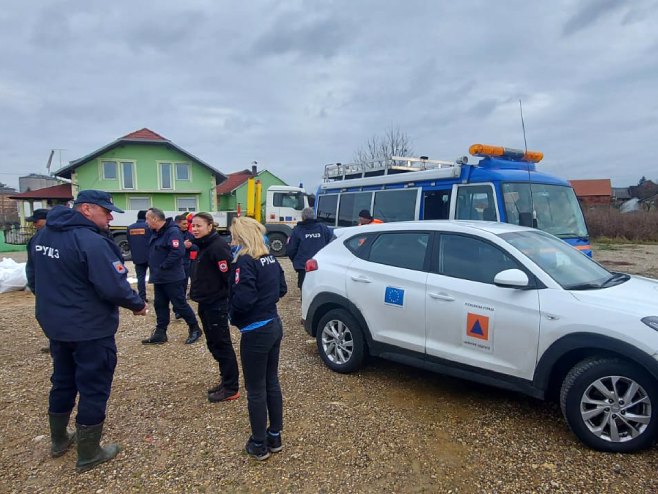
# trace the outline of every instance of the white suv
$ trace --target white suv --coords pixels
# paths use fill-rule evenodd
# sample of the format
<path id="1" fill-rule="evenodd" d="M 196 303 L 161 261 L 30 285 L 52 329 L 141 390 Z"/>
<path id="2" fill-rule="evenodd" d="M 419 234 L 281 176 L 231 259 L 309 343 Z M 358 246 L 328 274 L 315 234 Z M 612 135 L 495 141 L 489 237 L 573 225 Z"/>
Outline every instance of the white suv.
<path id="1" fill-rule="evenodd" d="M 358 370 L 367 355 L 378 356 L 456 376 L 522 392 L 541 399 L 559 395 L 562 410 L 571 429 L 588 446 L 603 451 L 628 452 L 652 446 L 657 436 L 658 418 L 658 281 L 609 271 L 559 239 L 541 231 L 502 223 L 476 222 L 421 221 L 338 229 L 334 240 L 307 263 L 302 293 L 302 314 L 306 331 L 316 338 L 320 356 L 328 367 L 340 373 Z"/>

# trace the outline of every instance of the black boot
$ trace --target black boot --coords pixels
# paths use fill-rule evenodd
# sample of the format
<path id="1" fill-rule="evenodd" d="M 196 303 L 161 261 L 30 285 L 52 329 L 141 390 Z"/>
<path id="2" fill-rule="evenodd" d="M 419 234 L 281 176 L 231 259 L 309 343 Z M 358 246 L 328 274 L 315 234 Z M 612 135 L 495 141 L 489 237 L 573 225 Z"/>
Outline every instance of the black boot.
<path id="1" fill-rule="evenodd" d="M 84 472 L 99 464 L 110 460 L 118 454 L 120 447 L 116 444 L 110 444 L 104 447 L 100 447 L 100 440 L 102 435 L 103 421 L 99 424 L 90 426 L 76 424 L 77 428 L 78 457 L 76 465 L 76 471 L 80 473 Z"/>
<path id="2" fill-rule="evenodd" d="M 166 333 L 167 332 L 156 328 L 152 335 L 149 338 L 142 340 L 142 344 L 162 344 L 167 342 L 168 340 Z"/>
<path id="3" fill-rule="evenodd" d="M 198 325 L 197 326 L 193 326 L 189 328 L 189 335 L 185 342 L 185 344 L 192 344 L 196 342 L 200 337 L 201 335 L 201 331 Z"/>
<path id="4" fill-rule="evenodd" d="M 63 455 L 69 448 L 75 439 L 75 433 L 67 431 L 67 427 L 71 412 L 66 413 L 49 413 L 49 421 L 51 436 L 51 457 L 55 458 Z"/>

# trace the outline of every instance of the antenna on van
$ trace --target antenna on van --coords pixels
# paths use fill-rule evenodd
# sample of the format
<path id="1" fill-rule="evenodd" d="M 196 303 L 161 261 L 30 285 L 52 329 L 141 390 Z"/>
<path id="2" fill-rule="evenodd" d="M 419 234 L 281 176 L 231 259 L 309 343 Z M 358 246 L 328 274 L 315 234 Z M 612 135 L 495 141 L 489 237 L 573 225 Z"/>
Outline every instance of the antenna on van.
<path id="1" fill-rule="evenodd" d="M 532 211 L 532 227 L 537 229 L 537 218 L 534 201 L 531 179 L 530 169 L 528 166 L 528 184 L 530 196 L 530 203 Z M 522 129 L 525 149 L 524 150 L 527 155 L 528 149 L 526 135 L 522 106 L 522 100 L 519 98 L 520 116 L 522 125 Z"/>

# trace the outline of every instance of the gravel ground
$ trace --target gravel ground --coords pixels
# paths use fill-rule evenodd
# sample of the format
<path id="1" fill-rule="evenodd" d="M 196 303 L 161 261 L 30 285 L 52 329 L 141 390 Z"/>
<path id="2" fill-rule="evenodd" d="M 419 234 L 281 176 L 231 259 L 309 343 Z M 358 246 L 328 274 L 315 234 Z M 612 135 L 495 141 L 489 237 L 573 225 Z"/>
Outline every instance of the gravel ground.
<path id="1" fill-rule="evenodd" d="M 333 374 L 320 362 L 315 344 L 301 328 L 299 296 L 291 266 L 286 259 L 283 263 L 291 291 L 279 304 L 285 330 L 281 361 L 285 422 L 283 451 L 264 462 L 253 462 L 242 450 L 249 433 L 245 396 L 231 403 L 209 404 L 205 389 L 217 381 L 216 365 L 202 342 L 186 347 L 184 322 L 171 323 L 169 344 L 149 348 L 139 343 L 154 328 L 154 313 L 140 319 L 124 310 L 118 335 L 119 361 L 109 407 L 104 439 L 118 442 L 124 448 L 116 459 L 81 475 L 74 473 L 75 452 L 51 460 L 46 412 L 50 370 L 50 357 L 39 350 L 47 343 L 33 316 L 33 298 L 29 293 L 17 292 L 0 295 L 4 308 L 0 316 L 0 492 L 97 493 L 151 492 L 513 492 L 658 492 L 658 448 L 630 456 L 594 452 L 581 445 L 569 431 L 556 404 L 538 401 L 521 395 L 434 374 L 376 359 L 363 371 L 350 375 Z M 658 246 L 617 246 L 596 250 L 595 258 L 614 269 L 658 276 Z M 234 329 L 236 349 L 239 335 Z"/>

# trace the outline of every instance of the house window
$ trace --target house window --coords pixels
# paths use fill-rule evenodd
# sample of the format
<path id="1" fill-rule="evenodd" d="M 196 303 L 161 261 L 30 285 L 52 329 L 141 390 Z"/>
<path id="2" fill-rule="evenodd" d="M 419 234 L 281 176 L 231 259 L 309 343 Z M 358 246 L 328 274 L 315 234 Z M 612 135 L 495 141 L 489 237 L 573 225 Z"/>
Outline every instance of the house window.
<path id="1" fill-rule="evenodd" d="M 172 172 L 172 163 L 160 163 L 160 189 L 173 189 Z"/>
<path id="2" fill-rule="evenodd" d="M 134 170 L 134 162 L 121 162 L 122 178 L 122 189 L 135 189 Z"/>
<path id="3" fill-rule="evenodd" d="M 102 179 L 107 180 L 117 180 L 118 176 L 117 162 L 113 161 L 101 161 L 102 175 Z"/>
<path id="4" fill-rule="evenodd" d="M 128 197 L 128 210 L 146 210 L 150 208 L 150 199 L 147 197 Z"/>
<path id="5" fill-rule="evenodd" d="M 196 197 L 178 197 L 176 200 L 176 207 L 179 212 L 189 211 L 193 212 L 197 211 L 197 201 Z"/>
<path id="6" fill-rule="evenodd" d="M 175 163 L 175 172 L 176 180 L 181 181 L 191 181 L 190 172 L 190 165 L 186 163 Z"/>

